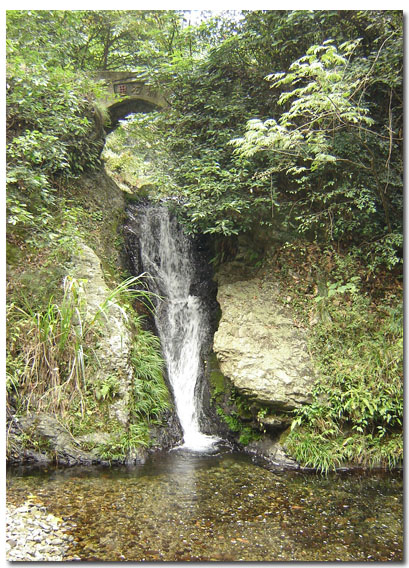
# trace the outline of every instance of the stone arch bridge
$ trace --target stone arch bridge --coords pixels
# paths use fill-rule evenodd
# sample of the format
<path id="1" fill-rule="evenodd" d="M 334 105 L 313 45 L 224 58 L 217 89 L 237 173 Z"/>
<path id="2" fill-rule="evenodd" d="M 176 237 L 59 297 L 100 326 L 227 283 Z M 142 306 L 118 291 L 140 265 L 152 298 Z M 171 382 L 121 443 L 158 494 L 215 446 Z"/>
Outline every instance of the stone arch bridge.
<path id="1" fill-rule="evenodd" d="M 99 73 L 97 78 L 105 82 L 108 88 L 108 95 L 103 101 L 108 109 L 111 121 L 110 127 L 107 129 L 109 133 L 118 126 L 119 121 L 131 113 L 144 112 L 149 112 L 155 110 L 159 110 L 166 106 L 166 101 L 160 92 L 147 85 L 130 72 L 124 71 L 105 71 Z"/>

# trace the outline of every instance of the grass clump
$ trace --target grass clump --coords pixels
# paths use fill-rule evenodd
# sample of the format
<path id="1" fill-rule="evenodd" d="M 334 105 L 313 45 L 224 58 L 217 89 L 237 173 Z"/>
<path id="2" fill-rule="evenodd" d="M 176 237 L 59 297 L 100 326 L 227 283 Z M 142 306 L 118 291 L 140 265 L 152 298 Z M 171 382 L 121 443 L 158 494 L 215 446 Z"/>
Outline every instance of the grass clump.
<path id="1" fill-rule="evenodd" d="M 317 263 L 320 269 L 317 274 L 299 278 L 291 290 L 299 324 L 310 328 L 309 345 L 318 377 L 312 403 L 296 410 L 291 432 L 286 441 L 286 448 L 300 464 L 327 472 L 344 465 L 395 467 L 401 463 L 403 454 L 403 311 L 399 286 L 389 287 L 387 281 L 378 280 L 378 286 L 371 288 L 363 278 L 363 269 L 350 258 L 328 251 L 325 259 L 331 263 L 331 271 L 326 271 Z"/>
<path id="2" fill-rule="evenodd" d="M 86 281 L 66 276 L 60 299 L 50 297 L 43 310 L 34 310 L 24 296 L 19 303 L 16 297 L 8 306 L 7 407 L 9 415 L 20 415 L 31 412 L 46 412 L 58 416 L 73 436 L 79 437 L 97 430 L 106 430 L 110 404 L 120 395 L 121 378 L 114 373 L 100 379 L 99 345 L 113 310 L 120 313 L 126 329 L 132 330 L 133 338 L 131 362 L 134 372 L 132 391 L 129 404 L 130 426 L 116 425 L 111 450 L 107 447 L 102 453 L 110 451 L 110 455 L 124 457 L 129 448 L 149 445 L 149 424 L 159 420 L 161 414 L 169 407 L 168 392 L 163 380 L 159 341 L 154 335 L 142 329 L 141 318 L 133 311 L 132 304 L 133 300 L 143 300 L 149 304 L 150 296 L 148 292 L 136 289 L 142 277 L 130 277 L 115 287 L 99 305 L 92 308 L 87 302 L 85 291 Z"/>
<path id="3" fill-rule="evenodd" d="M 148 422 L 157 423 L 159 418 L 165 411 L 170 409 L 170 395 L 163 378 L 163 360 L 160 354 L 160 343 L 158 338 L 150 332 L 145 330 L 140 329 L 135 339 L 131 359 L 135 375 L 132 387 L 131 398 L 131 413 L 134 419 L 142 419 Z"/>
<path id="4" fill-rule="evenodd" d="M 8 306 L 9 340 L 9 353 L 7 371 L 7 391 L 14 394 L 18 402 L 18 407 L 28 412 L 33 404 L 37 410 L 65 411 L 72 403 L 72 397 L 80 396 L 83 402 L 86 383 L 86 368 L 87 346 L 91 344 L 97 330 L 94 321 L 89 322 L 84 319 L 85 302 L 83 292 L 84 282 L 67 276 L 63 285 L 63 297 L 59 303 L 51 296 L 45 309 L 40 311 L 35 311 L 24 298 L 22 307 L 13 302 Z"/>
<path id="5" fill-rule="evenodd" d="M 169 392 L 163 378 L 163 360 L 160 354 L 160 346 L 159 339 L 150 332 L 139 328 L 134 341 L 131 357 L 134 371 L 134 375 L 130 391 L 129 408 L 130 421 L 127 426 L 116 424 L 112 429 L 109 441 L 97 445 L 96 449 L 101 458 L 110 462 L 122 462 L 128 457 L 133 457 L 139 448 L 148 448 L 152 446 L 151 427 L 163 425 L 163 416 L 171 407 Z"/>

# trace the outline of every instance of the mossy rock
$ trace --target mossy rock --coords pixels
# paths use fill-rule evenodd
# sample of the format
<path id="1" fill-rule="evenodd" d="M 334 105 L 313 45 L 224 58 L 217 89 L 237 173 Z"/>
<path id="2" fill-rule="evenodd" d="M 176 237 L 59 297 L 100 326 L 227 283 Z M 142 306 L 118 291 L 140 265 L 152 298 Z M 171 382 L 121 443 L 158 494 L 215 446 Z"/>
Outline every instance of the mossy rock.
<path id="1" fill-rule="evenodd" d="M 213 352 L 209 357 L 207 361 L 208 370 L 209 374 L 209 380 L 211 388 L 212 394 L 212 399 L 217 399 L 223 395 L 231 395 L 231 384 L 229 380 L 224 376 L 220 369 L 218 361 L 216 356 Z"/>
<path id="2" fill-rule="evenodd" d="M 7 243 L 6 246 L 6 262 L 9 267 L 18 266 L 21 261 L 23 255 L 21 250 L 18 246 L 11 243 Z"/>
<path id="3" fill-rule="evenodd" d="M 264 426 L 275 429 L 287 427 L 291 425 L 292 419 L 291 415 L 277 414 L 273 414 L 275 415 L 270 414 L 260 418 L 260 421 Z"/>
<path id="4" fill-rule="evenodd" d="M 284 430 L 281 434 L 279 438 L 279 444 L 284 447 L 285 447 L 285 443 L 288 437 L 291 432 L 291 426 L 290 426 Z"/>

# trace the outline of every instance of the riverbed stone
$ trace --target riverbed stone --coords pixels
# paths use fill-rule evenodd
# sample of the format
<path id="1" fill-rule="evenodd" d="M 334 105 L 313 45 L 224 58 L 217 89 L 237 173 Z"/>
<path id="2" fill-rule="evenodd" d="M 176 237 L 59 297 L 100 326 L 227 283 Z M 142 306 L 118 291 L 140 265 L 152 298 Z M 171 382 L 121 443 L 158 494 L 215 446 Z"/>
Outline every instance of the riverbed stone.
<path id="1" fill-rule="evenodd" d="M 217 298 L 222 314 L 218 329 L 214 337 L 214 349 L 222 371 L 243 394 L 278 411 L 288 411 L 310 402 L 312 389 L 315 379 L 312 363 L 307 349 L 306 332 L 295 324 L 291 311 L 281 300 L 279 286 L 268 278 L 256 277 L 245 279 L 229 278 L 229 274 L 225 272 L 220 278 Z"/>
<path id="2" fill-rule="evenodd" d="M 72 529 L 70 525 L 57 517 L 46 511 L 45 507 L 31 502 L 26 502 L 19 506 L 8 504 L 6 508 L 6 539 L 5 543 L 6 553 L 6 560 L 11 561 L 60 561 L 65 560 L 65 556 L 72 540 L 71 535 L 66 534 L 66 530 Z"/>

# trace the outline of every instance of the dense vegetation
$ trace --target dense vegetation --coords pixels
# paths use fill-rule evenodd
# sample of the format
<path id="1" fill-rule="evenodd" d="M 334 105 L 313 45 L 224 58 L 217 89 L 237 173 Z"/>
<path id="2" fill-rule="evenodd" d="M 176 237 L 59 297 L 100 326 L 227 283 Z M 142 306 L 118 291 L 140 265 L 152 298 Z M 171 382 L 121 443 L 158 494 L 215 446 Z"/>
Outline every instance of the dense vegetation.
<path id="1" fill-rule="evenodd" d="M 8 160 L 8 263 L 14 267 L 10 283 L 9 300 L 13 323 L 21 313 L 45 314 L 52 304 L 53 284 L 44 285 L 37 293 L 29 292 L 25 278 L 30 264 L 50 273 L 46 281 L 56 283 L 62 272 L 61 268 L 78 233 L 91 238 L 103 220 L 101 211 L 87 209 L 87 199 L 74 191 L 75 179 L 86 169 L 99 167 L 106 110 L 95 104 L 103 87 L 91 79 L 98 70 L 131 70 L 163 94 L 169 104 L 162 112 L 129 116 L 109 138 L 103 154 L 111 175 L 128 191 L 153 198 L 171 197 L 188 231 L 212 235 L 218 261 L 233 240 L 243 234 L 263 234 L 275 249 L 274 277 L 280 279 L 301 324 L 311 328 L 311 347 L 318 373 L 315 402 L 298 412 L 286 445 L 300 462 L 325 469 L 350 461 L 368 464 L 395 464 L 402 458 L 402 284 L 401 273 L 403 238 L 402 146 L 403 110 L 403 17 L 399 11 L 253 11 L 205 15 L 196 25 L 190 25 L 190 14 L 173 11 L 10 11 L 8 15 L 8 99 L 7 122 Z M 11 343 L 9 390 L 19 394 L 24 376 L 24 333 L 16 331 L 8 335 Z M 126 277 L 110 263 L 114 285 Z M 256 260 L 262 268 L 269 254 Z M 287 276 L 295 268 L 297 278 Z"/>
<path id="2" fill-rule="evenodd" d="M 100 57 L 92 49 L 90 19 L 103 17 L 105 13 L 43 11 L 23 12 L 8 12 L 7 49 L 7 262 L 8 268 L 7 291 L 7 417 L 23 415 L 27 412 L 46 411 L 57 417 L 75 438 L 102 428 L 112 433 L 109 442 L 100 442 L 97 450 L 102 459 L 123 459 L 137 447 L 151 445 L 150 426 L 158 424 L 169 406 L 168 394 L 163 381 L 163 364 L 157 337 L 142 328 L 142 321 L 136 310 L 138 295 L 134 291 L 135 284 L 119 261 L 122 240 L 118 228 L 123 221 L 122 214 L 108 208 L 96 186 L 92 193 L 81 175 L 101 168 L 100 154 L 104 144 L 103 124 L 107 117 L 96 102 L 103 89 L 85 73 L 86 60 Z M 107 418 L 108 406 L 117 398 L 119 378 L 112 374 L 100 380 L 97 372 L 100 365 L 98 347 L 107 325 L 107 314 L 113 305 L 117 305 L 126 315 L 128 326 L 135 338 L 131 358 L 134 369 L 134 378 L 129 399 L 129 428 Z M 105 299 L 98 307 L 87 305 L 86 283 L 72 276 L 71 256 L 83 241 L 93 246 L 103 263 L 105 278 L 110 288 Z M 9 437 L 8 456 L 18 453 L 18 446 L 39 449 L 42 442 L 23 433 L 16 438 Z M 80 38 L 88 45 L 83 66 Z M 86 39 L 80 30 L 90 32 Z"/>

